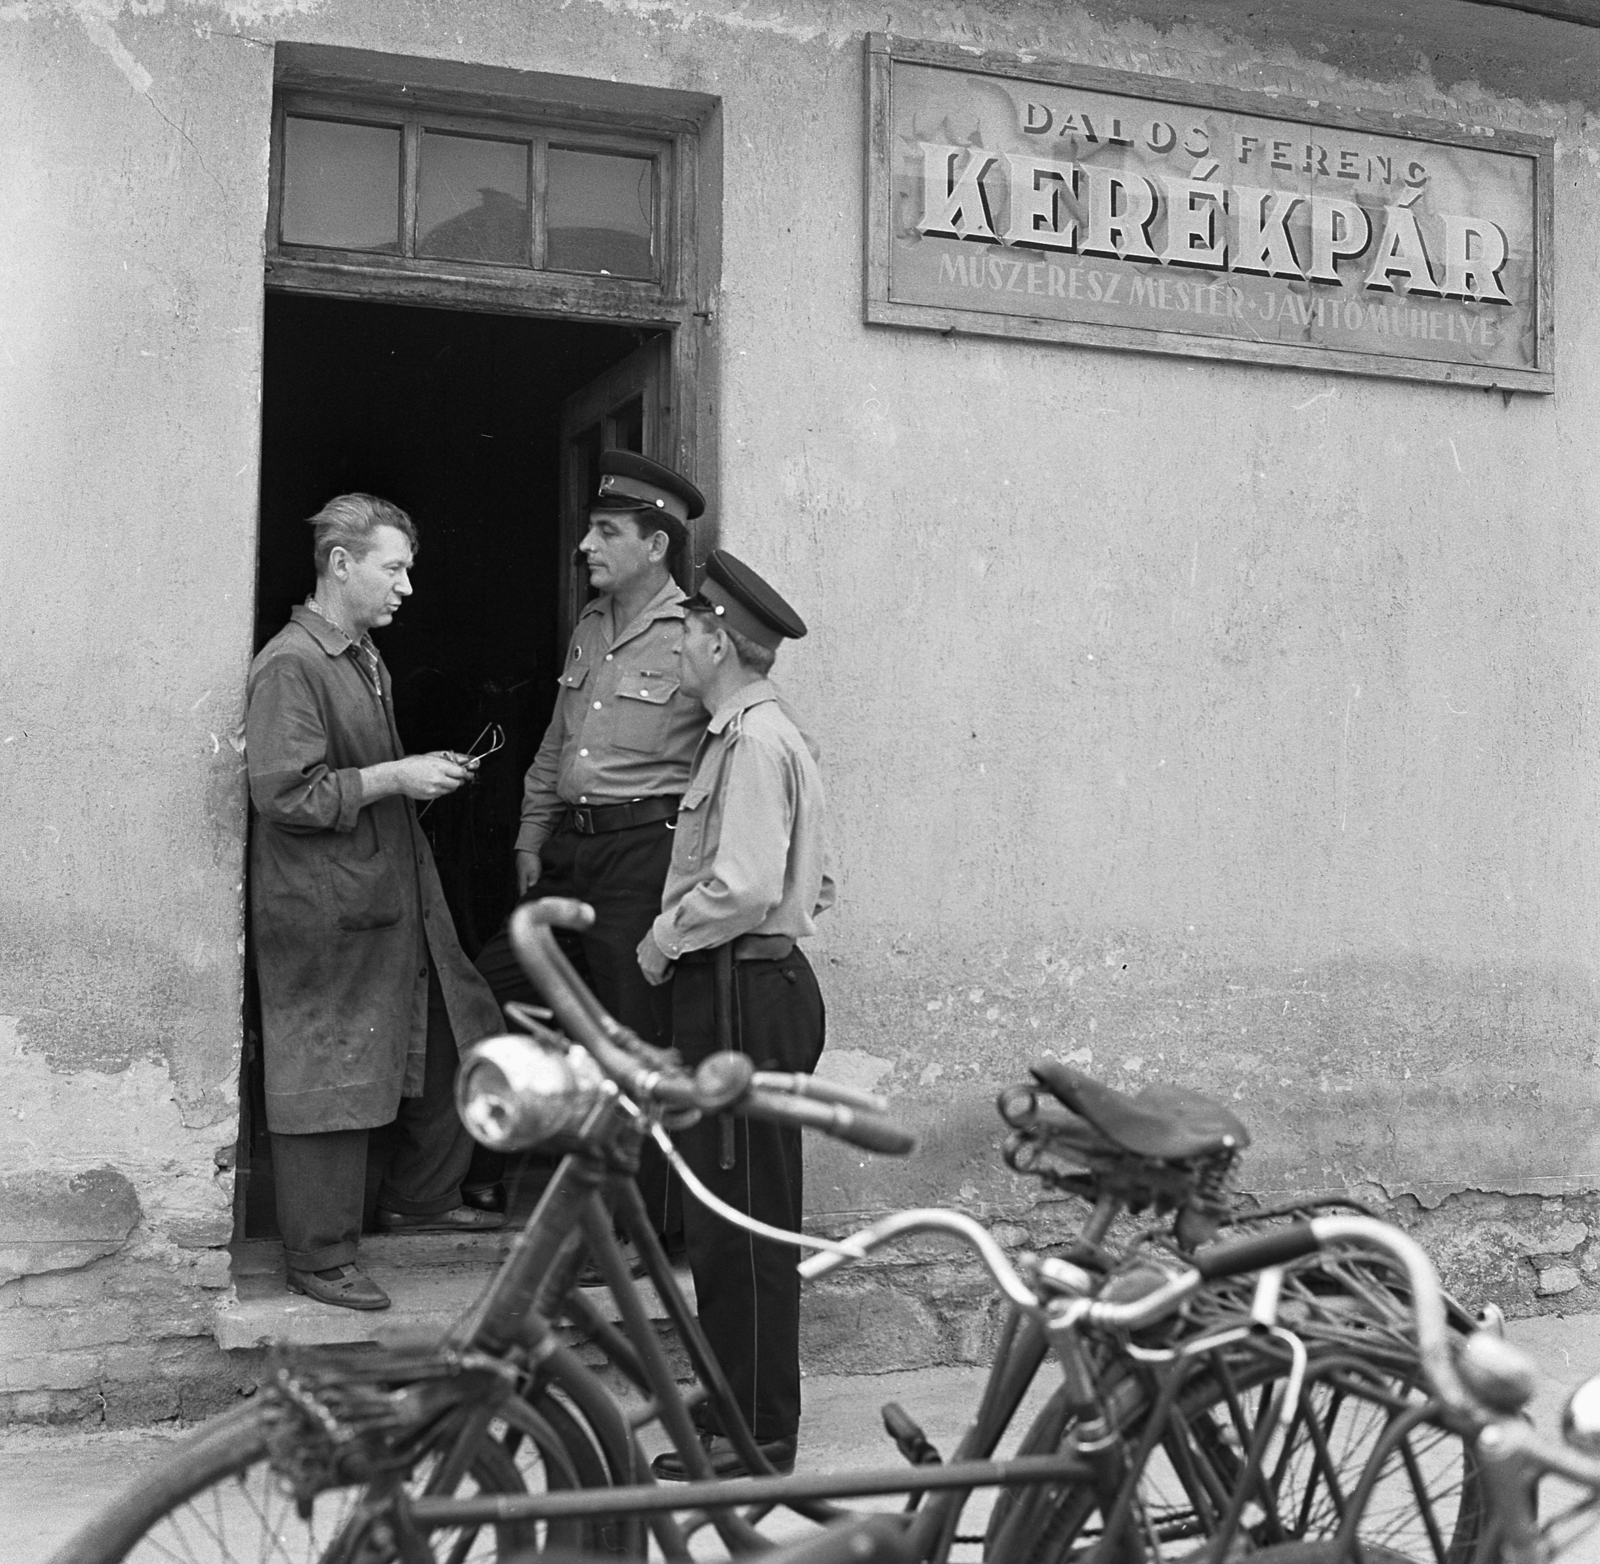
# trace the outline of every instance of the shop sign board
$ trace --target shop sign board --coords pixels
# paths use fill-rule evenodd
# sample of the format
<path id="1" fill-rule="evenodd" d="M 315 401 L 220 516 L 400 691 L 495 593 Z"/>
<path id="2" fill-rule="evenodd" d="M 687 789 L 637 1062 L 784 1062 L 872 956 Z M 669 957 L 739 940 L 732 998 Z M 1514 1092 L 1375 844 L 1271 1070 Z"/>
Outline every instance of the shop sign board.
<path id="1" fill-rule="evenodd" d="M 1216 89 L 1067 64 L 1050 65 L 872 34 L 869 40 L 866 318 L 868 322 L 1539 391 L 1553 390 L 1552 237 L 1553 143 L 1545 138 Z"/>

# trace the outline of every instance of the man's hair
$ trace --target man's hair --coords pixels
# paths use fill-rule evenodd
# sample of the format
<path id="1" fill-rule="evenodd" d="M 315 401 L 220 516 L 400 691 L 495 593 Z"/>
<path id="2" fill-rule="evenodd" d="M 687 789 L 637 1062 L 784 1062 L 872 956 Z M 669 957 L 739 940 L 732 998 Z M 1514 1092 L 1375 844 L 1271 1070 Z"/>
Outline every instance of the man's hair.
<path id="1" fill-rule="evenodd" d="M 765 678 L 775 664 L 776 649 L 764 646 L 742 633 L 735 630 L 707 608 L 696 607 L 688 610 L 707 623 L 709 627 L 723 631 L 736 653 L 743 668 Z"/>
<path id="2" fill-rule="evenodd" d="M 414 556 L 421 550 L 418 530 L 408 514 L 392 503 L 364 493 L 351 493 L 332 498 L 308 521 L 313 530 L 315 567 L 319 577 L 326 574 L 333 549 L 342 546 L 356 561 L 364 558 L 373 545 L 373 533 L 380 526 L 390 526 L 403 533 Z"/>

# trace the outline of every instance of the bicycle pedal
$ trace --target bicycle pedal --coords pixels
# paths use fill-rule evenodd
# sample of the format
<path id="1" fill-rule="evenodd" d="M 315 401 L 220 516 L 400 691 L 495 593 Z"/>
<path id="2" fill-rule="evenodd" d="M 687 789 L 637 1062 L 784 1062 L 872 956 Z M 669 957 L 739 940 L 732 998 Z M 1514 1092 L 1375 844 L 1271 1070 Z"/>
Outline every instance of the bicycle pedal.
<path id="1" fill-rule="evenodd" d="M 922 1429 L 897 1402 L 890 1401 L 881 1407 L 881 1414 L 886 1431 L 893 1440 L 903 1457 L 915 1466 L 943 1464 L 942 1455 L 930 1442 Z"/>

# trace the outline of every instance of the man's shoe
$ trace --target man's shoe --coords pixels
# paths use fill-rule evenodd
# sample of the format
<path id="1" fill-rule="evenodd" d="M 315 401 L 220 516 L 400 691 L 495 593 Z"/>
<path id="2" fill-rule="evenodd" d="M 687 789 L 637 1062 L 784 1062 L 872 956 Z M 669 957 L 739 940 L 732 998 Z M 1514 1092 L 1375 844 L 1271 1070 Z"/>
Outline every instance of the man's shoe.
<path id="1" fill-rule="evenodd" d="M 460 1192 L 463 1204 L 477 1210 L 504 1214 L 507 1203 L 506 1187 L 503 1181 L 481 1185 L 463 1185 Z"/>
<path id="2" fill-rule="evenodd" d="M 700 1439 L 716 1478 L 734 1478 L 752 1475 L 743 1458 L 724 1435 L 701 1432 Z M 796 1460 L 797 1438 L 790 1438 L 757 1442 L 757 1449 L 779 1475 L 788 1475 L 793 1472 Z M 673 1450 L 656 1457 L 652 1463 L 652 1471 L 659 1480 L 675 1482 L 693 1481 L 679 1453 Z"/>
<path id="3" fill-rule="evenodd" d="M 376 1227 L 381 1233 L 410 1233 L 427 1232 L 472 1233 L 500 1229 L 506 1224 L 504 1213 L 477 1209 L 463 1204 L 444 1212 L 431 1215 L 418 1216 L 377 1208 Z"/>
<path id="4" fill-rule="evenodd" d="M 352 1264 L 314 1271 L 287 1270 L 287 1290 L 335 1306 L 360 1310 L 382 1310 L 391 1307 L 391 1299 L 358 1265 Z"/>
<path id="5" fill-rule="evenodd" d="M 637 1279 L 644 1277 L 648 1271 L 645 1260 L 631 1240 L 618 1235 L 617 1242 L 627 1266 L 630 1277 Z M 604 1287 L 606 1283 L 597 1263 L 591 1253 L 586 1259 L 575 1285 L 580 1288 Z"/>

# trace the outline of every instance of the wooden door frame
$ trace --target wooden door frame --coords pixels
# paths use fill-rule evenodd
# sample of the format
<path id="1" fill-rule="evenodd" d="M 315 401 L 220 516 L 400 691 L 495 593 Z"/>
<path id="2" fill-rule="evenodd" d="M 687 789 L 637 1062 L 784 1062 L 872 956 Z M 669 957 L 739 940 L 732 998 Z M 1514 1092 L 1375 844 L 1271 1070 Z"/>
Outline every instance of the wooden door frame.
<path id="1" fill-rule="evenodd" d="M 665 389 L 669 413 L 661 458 L 689 478 L 707 495 L 707 515 L 694 524 L 685 567 L 690 570 L 714 545 L 719 446 L 713 385 L 719 373 L 716 320 L 720 286 L 723 146 L 720 99 L 698 93 L 317 45 L 279 44 L 275 64 L 274 132 L 267 219 L 267 290 L 628 326 L 666 332 L 669 345 Z M 667 192 L 661 211 L 662 264 L 659 278 L 647 283 L 454 261 L 295 250 L 276 243 L 282 179 L 281 122 L 284 99 L 303 94 L 377 106 L 395 114 L 421 112 L 654 141 L 661 150 Z"/>
<path id="2" fill-rule="evenodd" d="M 658 338 L 640 345 L 630 356 L 600 373 L 563 402 L 559 435 L 562 447 L 560 546 L 562 581 L 559 596 L 560 644 L 569 639 L 585 600 L 578 567 L 571 558 L 583 525 L 579 519 L 594 494 L 574 492 L 568 462 L 572 443 L 580 432 L 604 421 L 622 396 L 635 389 L 643 403 L 643 453 L 664 461 L 676 444 L 676 410 L 671 392 L 671 341 Z"/>
<path id="3" fill-rule="evenodd" d="M 666 333 L 666 423 L 662 457 L 708 495 L 707 515 L 693 525 L 687 571 L 713 547 L 719 448 L 714 384 L 719 374 L 717 318 L 722 256 L 722 100 L 699 93 L 318 45 L 280 42 L 275 51 L 272 155 L 268 182 L 265 286 L 268 291 L 627 326 Z M 661 212 L 663 263 L 660 277 L 647 284 L 456 262 L 290 252 L 275 244 L 281 200 L 280 100 L 289 92 L 325 93 L 356 100 L 432 107 L 443 113 L 653 139 L 662 144 L 670 195 Z M 248 1105 L 240 1099 L 240 1171 L 248 1175 Z M 235 1188 L 236 1235 L 242 1236 L 244 1177 Z M 258 325 L 257 353 L 264 351 L 265 311 Z M 240 941 L 241 994 L 245 992 L 245 947 Z"/>

